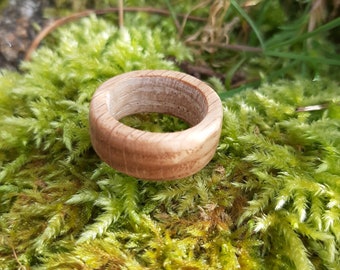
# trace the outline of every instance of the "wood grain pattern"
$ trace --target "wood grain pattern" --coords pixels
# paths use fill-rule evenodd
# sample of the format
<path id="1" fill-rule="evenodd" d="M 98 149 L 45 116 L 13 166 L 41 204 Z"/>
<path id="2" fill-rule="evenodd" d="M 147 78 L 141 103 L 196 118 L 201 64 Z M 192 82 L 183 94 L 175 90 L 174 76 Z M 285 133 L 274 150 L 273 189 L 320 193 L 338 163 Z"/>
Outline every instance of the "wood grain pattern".
<path id="1" fill-rule="evenodd" d="M 215 91 L 203 82 L 189 75 L 180 72 L 161 70 L 142 70 L 129 72 L 112 78 L 101 85 L 93 95 L 90 106 L 90 131 L 92 144 L 99 157 L 108 164 L 119 171 L 138 178 L 157 181 L 177 179 L 192 175 L 206 166 L 213 156 L 216 150 L 220 135 L 223 114 L 221 101 Z M 180 118 L 189 123 L 191 127 L 185 130 L 171 133 L 156 133 L 134 129 L 119 122 L 120 118 L 140 112 L 156 112 L 169 114 Z"/>

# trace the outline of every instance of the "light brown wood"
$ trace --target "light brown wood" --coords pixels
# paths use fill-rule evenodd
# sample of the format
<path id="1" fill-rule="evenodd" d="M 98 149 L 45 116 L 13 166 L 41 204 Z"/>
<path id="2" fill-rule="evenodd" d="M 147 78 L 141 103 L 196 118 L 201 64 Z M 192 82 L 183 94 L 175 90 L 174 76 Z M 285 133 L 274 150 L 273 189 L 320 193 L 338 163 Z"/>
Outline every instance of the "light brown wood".
<path id="1" fill-rule="evenodd" d="M 214 155 L 220 137 L 223 113 L 221 101 L 213 89 L 203 82 L 189 75 L 180 72 L 161 70 L 145 70 L 130 72 L 111 78 L 98 88 L 92 98 L 90 106 L 90 131 L 92 144 L 99 157 L 116 170 L 141 179 L 152 180 L 172 180 L 189 176 L 197 172 L 207 165 Z M 185 130 L 171 133 L 155 133 L 134 129 L 119 122 L 120 119 L 128 115 L 144 112 L 155 112 L 169 114 L 180 118 L 189 123 L 191 127 Z"/>

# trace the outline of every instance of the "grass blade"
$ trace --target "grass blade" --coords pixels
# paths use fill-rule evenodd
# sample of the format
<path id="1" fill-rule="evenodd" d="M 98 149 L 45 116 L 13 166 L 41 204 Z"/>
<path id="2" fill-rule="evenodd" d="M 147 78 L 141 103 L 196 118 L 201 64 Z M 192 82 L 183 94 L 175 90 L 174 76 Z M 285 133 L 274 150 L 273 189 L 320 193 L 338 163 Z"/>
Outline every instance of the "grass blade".
<path id="1" fill-rule="evenodd" d="M 340 60 L 336 59 L 324 58 L 319 58 L 303 54 L 289 53 L 285 52 L 267 51 L 263 53 L 267 56 L 275 57 L 284 58 L 294 59 L 309 62 L 313 62 L 323 64 L 340 66 Z"/>
<path id="2" fill-rule="evenodd" d="M 265 45 L 265 44 L 260 31 L 256 25 L 253 21 L 248 15 L 240 6 L 235 0 L 230 0 L 231 4 L 240 14 L 249 24 L 253 30 L 259 41 L 261 47 L 264 51 Z"/>
<path id="3" fill-rule="evenodd" d="M 298 35 L 291 39 L 290 40 L 282 41 L 278 43 L 276 43 L 271 46 L 270 45 L 270 49 L 273 49 L 286 46 L 289 45 L 291 45 L 297 42 L 305 40 L 316 35 L 330 30 L 340 26 L 340 18 L 337 18 L 319 27 L 313 31 Z"/>

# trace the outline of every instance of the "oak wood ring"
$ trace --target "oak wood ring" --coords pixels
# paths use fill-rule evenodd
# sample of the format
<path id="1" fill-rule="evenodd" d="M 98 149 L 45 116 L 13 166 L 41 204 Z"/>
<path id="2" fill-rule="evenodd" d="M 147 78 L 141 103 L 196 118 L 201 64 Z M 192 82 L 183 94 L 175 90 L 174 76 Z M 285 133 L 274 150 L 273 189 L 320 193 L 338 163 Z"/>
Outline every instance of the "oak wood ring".
<path id="1" fill-rule="evenodd" d="M 215 91 L 206 84 L 194 77 L 180 72 L 163 70 L 145 70 L 129 72 L 112 78 L 102 84 L 93 95 L 90 106 L 90 130 L 92 146 L 101 159 L 114 168 L 119 171 L 138 178 L 149 180 L 173 180 L 192 175 L 207 165 L 214 155 L 219 140 L 223 115 L 221 102 Z M 170 133 L 158 133 L 138 130 L 118 122 L 122 117 L 143 112 L 155 112 L 169 114 L 180 118 L 189 123 L 191 127 L 185 130 Z"/>

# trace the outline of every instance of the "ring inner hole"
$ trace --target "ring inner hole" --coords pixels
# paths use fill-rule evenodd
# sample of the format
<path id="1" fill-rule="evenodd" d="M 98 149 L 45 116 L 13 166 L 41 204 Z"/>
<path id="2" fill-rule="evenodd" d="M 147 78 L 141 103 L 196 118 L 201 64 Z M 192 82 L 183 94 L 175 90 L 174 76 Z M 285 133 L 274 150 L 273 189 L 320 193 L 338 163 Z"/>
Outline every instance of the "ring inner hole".
<path id="1" fill-rule="evenodd" d="M 191 126 L 187 122 L 177 117 L 168 114 L 160 113 L 139 113 L 135 114 L 126 116 L 119 120 L 122 123 L 133 128 L 146 131 L 155 132 L 172 132 L 181 131 L 189 128 Z"/>
<path id="2" fill-rule="evenodd" d="M 136 126 L 128 124 L 135 118 L 135 121 L 149 120 L 170 125 L 170 130 L 164 130 L 169 132 L 174 131 L 182 130 L 195 125 L 202 121 L 207 113 L 207 101 L 203 94 L 195 87 L 177 79 L 162 77 L 140 77 L 136 78 L 131 78 L 116 84 L 114 89 L 109 92 L 109 99 L 108 104 L 110 113 L 117 119 L 127 125 L 138 128 L 138 125 L 143 129 L 142 125 L 138 124 Z M 178 129 L 174 127 L 178 125 Z"/>

